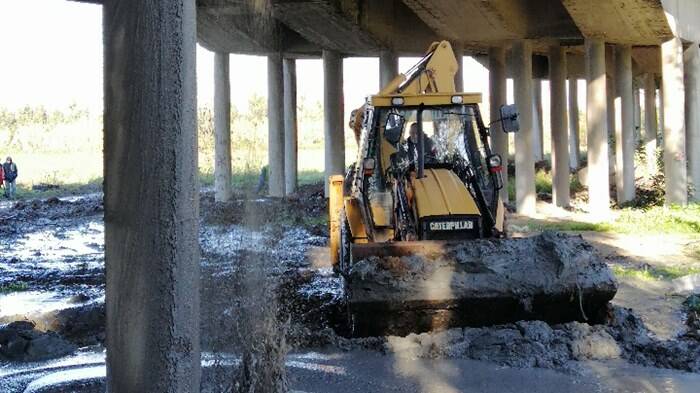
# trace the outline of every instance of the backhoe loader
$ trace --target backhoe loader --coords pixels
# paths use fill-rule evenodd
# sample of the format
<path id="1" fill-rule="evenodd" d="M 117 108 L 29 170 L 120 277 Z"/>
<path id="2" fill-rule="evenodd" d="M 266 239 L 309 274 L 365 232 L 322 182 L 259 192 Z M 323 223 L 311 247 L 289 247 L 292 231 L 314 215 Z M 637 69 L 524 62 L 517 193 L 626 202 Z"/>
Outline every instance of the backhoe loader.
<path id="1" fill-rule="evenodd" d="M 542 319 L 552 322 L 600 319 L 616 291 L 616 281 L 602 259 L 580 238 L 553 233 L 522 239 L 506 239 L 505 209 L 498 192 L 504 185 L 500 176 L 506 165 L 503 158 L 491 151 L 489 137 L 491 132 L 518 132 L 518 111 L 513 105 L 500 107 L 500 117 L 487 126 L 480 113 L 481 94 L 456 92 L 454 78 L 458 65 L 449 42 L 443 41 L 432 44 L 423 58 L 406 73 L 398 76 L 351 115 L 350 127 L 354 130 L 358 144 L 358 159 L 345 175 L 330 177 L 330 248 L 334 271 L 344 277 L 351 334 L 357 336 L 419 332 L 464 325 L 479 325 L 510 322 L 522 319 Z"/>

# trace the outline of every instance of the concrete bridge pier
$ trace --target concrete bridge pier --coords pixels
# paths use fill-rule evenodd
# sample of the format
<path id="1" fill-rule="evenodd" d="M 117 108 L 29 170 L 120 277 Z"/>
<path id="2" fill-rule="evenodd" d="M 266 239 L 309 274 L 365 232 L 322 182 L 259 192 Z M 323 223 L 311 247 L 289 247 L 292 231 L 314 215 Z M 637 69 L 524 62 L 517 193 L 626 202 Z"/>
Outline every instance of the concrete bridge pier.
<path id="1" fill-rule="evenodd" d="M 330 50 L 323 50 L 323 57 L 324 83 L 324 135 L 325 157 L 325 192 L 326 198 L 329 194 L 329 185 L 328 180 L 331 175 L 344 175 L 345 165 L 344 126 L 343 115 L 344 111 L 343 104 L 343 60 L 341 56 L 338 52 Z"/>
<path id="2" fill-rule="evenodd" d="M 454 42 L 452 46 L 458 65 L 458 69 L 455 75 L 455 92 L 464 92 L 464 75 L 463 71 L 464 67 L 464 47 L 463 43 L 459 42 Z"/>
<path id="3" fill-rule="evenodd" d="M 644 76 L 644 98 L 645 106 L 644 141 L 647 171 L 650 175 L 656 173 L 657 169 L 655 151 L 656 153 L 658 128 L 657 121 L 656 90 L 656 82 L 653 74 L 649 73 Z"/>
<path id="4" fill-rule="evenodd" d="M 685 54 L 685 63 L 684 67 L 685 71 L 686 99 L 686 145 L 688 161 L 688 180 L 692 188 L 691 200 L 696 201 L 700 201 L 700 172 L 700 50 L 698 42 L 691 44 Z"/>
<path id="5" fill-rule="evenodd" d="M 550 96 L 551 152 L 552 182 L 552 202 L 558 207 L 568 207 L 570 203 L 570 186 L 569 151 L 567 119 L 566 72 L 567 66 L 565 49 L 558 45 L 554 45 L 549 47 L 549 66 Z"/>
<path id="6" fill-rule="evenodd" d="M 587 133 L 588 179 L 594 179 L 588 182 L 589 198 L 589 213 L 596 217 L 603 218 L 609 214 L 609 168 L 608 145 L 608 106 L 606 72 L 605 45 L 602 40 L 595 38 L 589 38 L 585 40 L 586 54 L 587 88 Z"/>
<path id="7" fill-rule="evenodd" d="M 605 49 L 606 85 L 607 105 L 607 129 L 609 141 L 612 139 L 613 143 L 608 143 L 608 154 L 609 160 L 614 159 L 615 153 L 614 146 L 617 115 L 619 112 L 619 108 L 616 108 L 616 97 L 618 96 L 616 90 L 615 73 L 615 52 L 614 47 L 606 44 Z M 609 162 L 611 174 L 614 174 L 616 162 Z"/>
<path id="8" fill-rule="evenodd" d="M 232 196 L 231 140 L 230 119 L 230 87 L 229 64 L 229 53 L 216 52 L 214 58 L 214 127 L 215 149 L 214 178 L 215 176 L 215 200 L 218 202 L 225 202 L 230 200 Z"/>
<path id="9" fill-rule="evenodd" d="M 520 108 L 520 131 L 515 134 L 515 160 L 516 192 L 516 209 L 519 214 L 531 215 L 536 213 L 535 174 L 533 149 L 534 141 L 533 100 L 534 94 L 533 89 L 532 66 L 532 43 L 527 40 L 518 40 L 513 43 L 512 51 L 514 82 L 514 92 L 515 104 Z"/>
<path id="10" fill-rule="evenodd" d="M 662 104 L 663 108 L 664 150 L 664 161 L 666 204 L 687 205 L 687 184 L 685 122 L 685 95 L 683 57 L 683 46 L 680 38 L 675 37 L 661 44 L 663 91 Z"/>
<path id="11" fill-rule="evenodd" d="M 380 89 L 384 88 L 387 85 L 396 77 L 399 73 L 398 57 L 395 52 L 387 50 L 380 53 L 379 61 L 380 69 Z"/>
<path id="12" fill-rule="evenodd" d="M 489 49 L 489 98 L 490 122 L 493 122 L 500 118 L 500 108 L 507 103 L 506 54 L 505 48 L 501 47 L 493 47 Z M 501 172 L 504 186 L 500 191 L 501 200 L 505 203 L 509 202 L 508 189 L 508 176 L 507 165 L 509 154 L 509 148 L 508 143 L 509 135 L 504 132 L 500 123 L 494 123 L 491 129 L 491 141 L 493 152 L 500 155 L 504 164 L 504 170 Z"/>
<path id="13" fill-rule="evenodd" d="M 105 1 L 103 7 L 104 63 L 104 176 L 106 295 L 107 391 L 115 392 L 200 392 L 200 347 L 199 302 L 200 260 L 198 237 L 199 189 L 197 160 L 195 51 L 196 47 L 195 1 L 189 0 L 164 0 L 157 2 L 127 1 Z"/>
<path id="14" fill-rule="evenodd" d="M 568 81 L 568 112 L 569 134 L 569 153 L 570 167 L 573 171 L 579 169 L 580 149 L 580 140 L 579 117 L 578 92 L 578 80 L 574 77 L 570 77 Z"/>
<path id="15" fill-rule="evenodd" d="M 633 200 L 635 195 L 634 152 L 635 148 L 634 127 L 634 102 L 632 72 L 631 47 L 627 45 L 617 45 L 615 57 L 616 93 L 620 97 L 619 114 L 620 122 L 616 122 L 615 140 L 616 158 L 616 169 L 615 173 L 617 194 L 617 202 L 621 203 Z"/>
<path id="16" fill-rule="evenodd" d="M 281 197 L 285 195 L 285 136 L 284 113 L 284 102 L 283 62 L 281 53 L 274 53 L 267 56 L 268 89 L 268 195 L 274 197 Z"/>
<path id="17" fill-rule="evenodd" d="M 297 112 L 297 92 L 296 69 L 296 60 L 291 58 L 286 58 L 283 62 L 284 82 L 283 80 L 284 92 L 284 137 L 285 147 L 284 151 L 285 161 L 284 169 L 285 173 L 285 194 L 288 195 L 296 192 L 298 184 L 298 135 Z"/>
<path id="18" fill-rule="evenodd" d="M 544 128 L 543 116 L 542 99 L 542 78 L 536 78 L 532 80 L 533 90 L 533 139 L 534 157 L 535 163 L 544 160 L 544 148 L 543 144 Z"/>

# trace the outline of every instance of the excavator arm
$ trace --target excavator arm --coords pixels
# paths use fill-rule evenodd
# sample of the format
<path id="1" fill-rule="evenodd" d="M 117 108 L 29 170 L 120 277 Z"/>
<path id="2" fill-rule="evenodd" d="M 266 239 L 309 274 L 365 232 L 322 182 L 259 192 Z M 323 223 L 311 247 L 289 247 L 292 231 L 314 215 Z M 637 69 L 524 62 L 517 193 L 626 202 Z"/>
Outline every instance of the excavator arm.
<path id="1" fill-rule="evenodd" d="M 434 42 L 421 60 L 404 74 L 400 74 L 379 92 L 380 95 L 402 94 L 412 95 L 416 95 L 428 93 L 455 93 L 455 88 L 454 77 L 458 70 L 459 65 L 449 42 L 447 41 Z"/>

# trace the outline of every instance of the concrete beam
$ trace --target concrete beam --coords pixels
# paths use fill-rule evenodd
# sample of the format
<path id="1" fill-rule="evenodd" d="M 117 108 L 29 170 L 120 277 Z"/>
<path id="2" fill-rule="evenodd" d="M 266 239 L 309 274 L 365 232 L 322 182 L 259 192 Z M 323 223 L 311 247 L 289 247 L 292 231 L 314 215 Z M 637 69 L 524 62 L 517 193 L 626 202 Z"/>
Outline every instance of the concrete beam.
<path id="1" fill-rule="evenodd" d="M 579 115 L 578 92 L 578 79 L 574 78 L 569 78 L 568 83 L 568 106 L 569 140 L 569 150 L 570 168 L 573 170 L 578 170 L 580 163 L 580 138 Z M 567 56 L 567 67 L 568 65 L 568 58 Z"/>
<path id="2" fill-rule="evenodd" d="M 281 37 L 290 33 L 287 29 L 273 18 L 269 5 L 253 4 L 249 2 L 222 2 L 218 0 L 197 0 L 197 33 L 199 44 L 212 51 L 229 53 L 262 54 L 277 52 L 281 50 Z"/>
<path id="3" fill-rule="evenodd" d="M 281 197 L 285 195 L 285 138 L 284 105 L 283 63 L 281 54 L 276 54 L 268 55 L 267 60 L 268 86 L 268 194 L 273 197 Z"/>
<path id="4" fill-rule="evenodd" d="M 293 59 L 284 59 L 283 63 L 284 79 L 284 115 L 285 133 L 284 137 L 285 145 L 285 194 L 292 194 L 297 191 L 298 179 L 298 139 L 297 108 L 297 92 L 296 69 L 296 61 Z"/>
<path id="5" fill-rule="evenodd" d="M 695 42 L 700 42 L 700 24 L 697 22 L 700 21 L 700 2 L 693 0 L 661 0 L 669 26 L 674 35 L 686 41 Z"/>
<path id="6" fill-rule="evenodd" d="M 609 174 L 607 112 L 608 106 L 606 81 L 605 44 L 601 39 L 586 39 L 587 94 L 587 137 L 589 208 L 589 214 L 600 218 L 607 217 L 609 213 Z"/>
<path id="7" fill-rule="evenodd" d="M 656 160 L 657 136 L 658 132 L 656 94 L 656 82 L 653 74 L 646 74 L 644 78 L 644 96 L 645 108 L 644 141 L 646 161 L 647 172 L 652 175 L 656 173 L 657 169 Z"/>
<path id="8" fill-rule="evenodd" d="M 229 63 L 229 53 L 216 52 L 214 59 L 214 127 L 215 149 L 215 164 L 214 168 L 215 186 L 215 200 L 218 202 L 225 202 L 230 200 L 232 196 L 231 138 L 230 121 L 231 123 L 230 114 L 231 110 L 230 103 L 230 86 Z"/>
<path id="9" fill-rule="evenodd" d="M 532 43 L 526 40 L 519 40 L 514 42 L 512 49 L 514 64 L 514 91 L 515 103 L 520 109 L 520 131 L 515 134 L 515 164 L 516 186 L 516 209 L 519 214 L 531 215 L 536 213 L 535 171 L 534 166 L 533 143 L 534 124 L 533 119 L 533 93 L 532 66 Z"/>
<path id="10" fill-rule="evenodd" d="M 380 89 L 382 89 L 390 83 L 394 78 L 398 76 L 399 72 L 398 67 L 398 57 L 395 52 L 389 51 L 382 51 L 379 58 L 380 76 Z"/>
<path id="11" fill-rule="evenodd" d="M 493 44 L 505 40 L 529 38 L 552 37 L 568 39 L 580 39 L 581 35 L 560 1 L 542 1 L 534 2 L 526 0 L 494 0 L 488 1 L 474 0 L 403 0 L 423 21 L 440 35 L 452 40 Z"/>
<path id="12" fill-rule="evenodd" d="M 664 10 L 659 1 L 639 0 L 608 0 L 602 1 L 580 0 L 560 0 L 581 32 L 586 37 L 594 37 L 609 43 L 644 45 L 655 45 L 660 43 L 666 38 L 672 36 L 672 32 L 664 14 Z"/>
<path id="13" fill-rule="evenodd" d="M 385 46 L 371 34 L 368 30 L 361 27 L 357 20 L 353 18 L 352 10 L 345 8 L 337 2 L 328 0 L 281 0 L 273 2 L 274 17 L 297 32 L 308 41 L 316 44 L 320 47 L 344 53 L 356 54 L 377 53 Z"/>
<path id="14" fill-rule="evenodd" d="M 620 98 L 620 122 L 616 124 L 615 136 L 616 160 L 616 177 L 617 203 L 630 202 L 635 196 L 634 153 L 635 149 L 634 126 L 634 101 L 632 79 L 631 47 L 627 45 L 618 45 L 616 49 L 615 61 L 616 67 L 616 91 Z"/>
<path id="15" fill-rule="evenodd" d="M 690 45 L 686 51 L 684 56 L 685 60 L 684 68 L 685 72 L 686 106 L 686 145 L 688 161 L 688 180 L 691 185 L 692 194 L 690 198 L 694 201 L 700 201 L 700 49 L 697 42 Z"/>
<path id="16" fill-rule="evenodd" d="M 489 97 L 490 123 L 500 118 L 500 108 L 507 103 L 506 57 L 505 48 L 501 47 L 490 48 L 489 53 L 488 67 L 489 73 Z M 509 135 L 503 131 L 500 124 L 494 124 L 491 129 L 491 142 L 493 151 L 501 156 L 506 170 L 502 170 L 502 177 L 504 186 L 499 193 L 501 200 L 505 203 L 509 202 L 508 187 L 508 175 L 507 166 L 509 155 L 509 142 L 508 144 Z"/>
<path id="17" fill-rule="evenodd" d="M 550 46 L 549 57 L 550 73 L 549 77 L 550 83 L 550 105 L 551 143 L 552 185 L 552 200 L 555 205 L 561 207 L 568 207 L 570 203 L 570 187 L 569 153 L 566 84 L 566 54 L 564 48 L 558 45 Z"/>
<path id="18" fill-rule="evenodd" d="M 200 392 L 199 296 L 200 262 L 198 236 L 199 208 L 199 190 L 197 157 L 195 53 L 196 47 L 195 2 L 190 0 L 163 0 L 157 3 L 132 0 L 104 2 L 103 11 L 104 59 L 104 174 L 106 297 L 107 386 L 111 392 Z"/>
<path id="19" fill-rule="evenodd" d="M 683 55 L 683 47 L 680 38 L 672 38 L 662 44 L 662 81 L 663 96 L 662 100 L 664 119 L 663 127 L 664 133 L 664 165 L 666 192 L 666 204 L 687 205 L 687 180 L 685 126 L 685 97 Z"/>
<path id="20" fill-rule="evenodd" d="M 345 162 L 344 129 L 343 115 L 344 111 L 343 104 L 343 59 L 337 52 L 333 51 L 324 50 L 323 55 L 324 85 L 324 140 L 325 162 L 325 195 L 329 196 L 329 185 L 328 180 L 331 175 L 344 175 L 345 169 Z"/>

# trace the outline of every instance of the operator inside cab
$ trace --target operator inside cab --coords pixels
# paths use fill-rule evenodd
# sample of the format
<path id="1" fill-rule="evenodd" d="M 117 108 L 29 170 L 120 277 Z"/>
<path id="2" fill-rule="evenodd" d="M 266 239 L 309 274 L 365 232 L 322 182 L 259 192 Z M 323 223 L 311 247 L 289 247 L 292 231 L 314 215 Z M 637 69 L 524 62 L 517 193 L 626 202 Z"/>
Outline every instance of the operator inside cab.
<path id="1" fill-rule="evenodd" d="M 408 135 L 403 146 L 408 155 L 408 159 L 415 164 L 418 158 L 418 127 L 416 122 L 410 123 Z M 434 142 L 431 137 L 424 132 L 423 134 L 424 154 L 427 159 L 435 158 L 437 150 Z"/>

